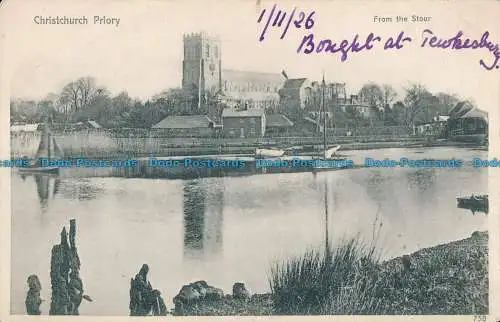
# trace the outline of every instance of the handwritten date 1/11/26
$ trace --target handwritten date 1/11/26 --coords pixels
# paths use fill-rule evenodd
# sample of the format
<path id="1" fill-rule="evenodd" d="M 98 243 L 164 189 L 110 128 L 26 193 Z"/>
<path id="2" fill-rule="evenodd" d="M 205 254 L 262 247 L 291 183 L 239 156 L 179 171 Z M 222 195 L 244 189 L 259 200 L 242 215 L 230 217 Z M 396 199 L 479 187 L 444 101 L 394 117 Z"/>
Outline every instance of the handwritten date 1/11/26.
<path id="1" fill-rule="evenodd" d="M 280 39 L 283 39 L 286 35 L 291 24 L 293 23 L 294 27 L 299 29 L 303 27 L 306 29 L 311 29 L 314 25 L 314 20 L 315 10 L 307 14 L 303 11 L 298 11 L 295 6 L 289 14 L 284 10 L 278 9 L 276 3 L 269 12 L 265 9 L 262 10 L 258 19 L 257 23 L 262 23 L 264 19 L 267 15 L 267 19 L 259 39 L 260 42 L 264 41 L 268 28 L 278 28 L 281 30 L 281 34 Z"/>

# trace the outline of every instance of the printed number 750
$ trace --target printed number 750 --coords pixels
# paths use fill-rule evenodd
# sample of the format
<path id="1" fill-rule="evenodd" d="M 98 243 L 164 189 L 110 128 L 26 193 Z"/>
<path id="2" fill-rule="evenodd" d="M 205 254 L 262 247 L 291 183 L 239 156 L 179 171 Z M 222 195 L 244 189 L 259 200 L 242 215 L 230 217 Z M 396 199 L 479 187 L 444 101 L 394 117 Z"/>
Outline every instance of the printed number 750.
<path id="1" fill-rule="evenodd" d="M 487 316 L 485 315 L 476 315 L 473 317 L 473 321 L 476 322 L 486 322 L 487 320 Z"/>

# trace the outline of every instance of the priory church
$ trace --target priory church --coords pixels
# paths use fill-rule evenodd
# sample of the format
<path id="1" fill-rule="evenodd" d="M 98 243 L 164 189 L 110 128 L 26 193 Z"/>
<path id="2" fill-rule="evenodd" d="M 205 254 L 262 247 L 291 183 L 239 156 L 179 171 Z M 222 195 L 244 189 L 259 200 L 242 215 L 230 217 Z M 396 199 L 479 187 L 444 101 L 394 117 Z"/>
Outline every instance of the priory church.
<path id="1" fill-rule="evenodd" d="M 200 97 L 205 97 L 206 93 L 211 92 L 219 92 L 227 105 L 231 106 L 245 106 L 249 108 L 265 108 L 278 106 L 280 100 L 279 91 L 282 87 L 286 79 L 281 73 L 265 73 L 224 69 L 222 65 L 222 59 L 221 42 L 219 37 L 210 35 L 204 32 L 194 33 L 184 35 L 183 39 L 184 45 L 184 54 L 182 72 L 182 89 L 195 90 L 199 92 Z"/>

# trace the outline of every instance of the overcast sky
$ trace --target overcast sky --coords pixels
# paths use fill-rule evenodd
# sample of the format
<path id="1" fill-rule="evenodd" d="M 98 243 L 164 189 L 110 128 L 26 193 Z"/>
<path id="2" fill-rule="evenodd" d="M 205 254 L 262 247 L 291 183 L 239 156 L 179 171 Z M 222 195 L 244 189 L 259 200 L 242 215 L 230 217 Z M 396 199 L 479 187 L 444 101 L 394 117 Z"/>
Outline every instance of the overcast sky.
<path id="1" fill-rule="evenodd" d="M 419 48 L 422 30 L 428 28 L 444 38 L 450 38 L 460 30 L 473 39 L 479 39 L 485 30 L 490 31 L 490 40 L 500 44 L 500 34 L 494 18 L 499 16 L 500 10 L 488 9 L 488 2 L 477 3 L 417 2 L 385 2 L 384 6 L 376 2 L 350 2 L 348 6 L 335 2 L 308 1 L 307 6 L 298 5 L 299 9 L 309 12 L 315 10 L 315 25 L 312 30 L 317 38 L 329 38 L 336 42 L 345 39 L 351 41 L 356 33 L 362 41 L 372 31 L 384 40 L 403 31 L 415 40 L 400 50 L 383 51 L 383 43 L 376 44 L 373 50 L 350 54 L 347 62 L 341 62 L 338 54 L 324 54 L 299 55 L 295 52 L 303 36 L 310 32 L 290 27 L 285 40 L 280 40 L 277 32 L 271 32 L 262 44 L 257 40 L 263 26 L 256 23 L 260 11 L 254 1 L 106 1 L 7 1 L 0 20 L 5 31 L 7 71 L 12 97 L 38 98 L 60 90 L 67 82 L 82 76 L 92 76 L 114 93 L 125 90 L 132 96 L 145 99 L 166 88 L 181 86 L 182 44 L 182 33 L 204 30 L 220 35 L 222 43 L 223 68 L 280 73 L 284 68 L 290 77 L 306 77 L 319 80 L 324 69 L 327 80 L 347 83 L 349 91 L 357 91 L 362 84 L 370 81 L 391 84 L 399 89 L 410 82 L 420 82 L 434 92 L 451 92 L 466 98 L 472 98 L 485 110 L 498 109 L 499 87 L 499 69 L 488 71 L 479 65 L 479 60 L 484 58 L 489 65 L 495 58 L 487 49 L 453 51 L 449 50 Z M 32 21 L 35 15 L 50 16 L 88 16 L 90 25 L 37 25 Z M 432 23 L 373 23 L 373 16 L 413 15 L 432 16 Z M 121 18 L 118 27 L 107 25 L 93 25 L 93 15 Z M 291 1 L 282 1 L 281 7 L 291 11 Z M 270 8 L 273 3 L 262 2 L 262 8 Z"/>

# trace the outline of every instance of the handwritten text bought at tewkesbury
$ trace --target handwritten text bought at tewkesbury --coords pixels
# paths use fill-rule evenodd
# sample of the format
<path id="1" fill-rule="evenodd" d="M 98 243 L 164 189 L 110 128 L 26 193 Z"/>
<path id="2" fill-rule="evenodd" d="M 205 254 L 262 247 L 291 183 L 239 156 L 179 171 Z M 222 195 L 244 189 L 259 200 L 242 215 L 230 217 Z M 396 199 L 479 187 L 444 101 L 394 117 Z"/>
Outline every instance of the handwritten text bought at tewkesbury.
<path id="1" fill-rule="evenodd" d="M 422 31 L 420 39 L 415 39 L 401 31 L 395 36 L 384 38 L 372 32 L 365 36 L 355 34 L 351 40 L 344 39 L 337 41 L 316 36 L 313 31 L 316 21 L 317 13 L 313 11 L 307 12 L 299 10 L 295 7 L 289 11 L 280 8 L 276 4 L 270 8 L 264 8 L 260 13 L 257 22 L 263 26 L 259 38 L 259 42 L 264 42 L 271 31 L 275 30 L 280 33 L 280 39 L 284 39 L 290 28 L 304 30 L 308 33 L 303 36 L 296 50 L 298 54 L 339 54 L 342 62 L 347 61 L 350 53 L 358 53 L 371 50 L 379 44 L 383 45 L 383 50 L 399 50 L 411 43 L 416 43 L 421 47 L 452 51 L 477 50 L 488 50 L 491 56 L 487 59 L 480 59 L 478 64 L 487 70 L 500 69 L 500 45 L 490 40 L 490 32 L 485 30 L 479 38 L 468 38 L 463 31 L 458 31 L 451 36 L 443 37 L 428 28 Z"/>

